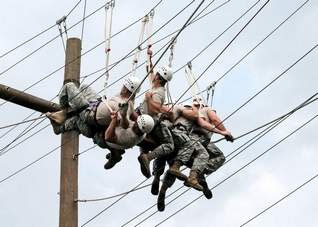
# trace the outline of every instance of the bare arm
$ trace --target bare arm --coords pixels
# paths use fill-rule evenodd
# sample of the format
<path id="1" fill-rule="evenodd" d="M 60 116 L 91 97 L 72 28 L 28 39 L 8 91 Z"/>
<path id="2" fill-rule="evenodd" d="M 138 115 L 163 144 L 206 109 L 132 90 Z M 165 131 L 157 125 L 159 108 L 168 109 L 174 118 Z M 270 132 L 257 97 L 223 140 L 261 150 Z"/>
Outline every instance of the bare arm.
<path id="1" fill-rule="evenodd" d="M 212 125 L 212 124 L 200 117 L 200 118 L 197 119 L 197 124 L 201 127 L 211 132 L 215 132 L 216 133 L 224 136 L 228 136 L 232 134 L 226 130 L 220 130 Z"/>
<path id="2" fill-rule="evenodd" d="M 209 109 L 208 113 L 208 117 L 210 121 L 214 125 L 220 130 L 225 131 L 226 129 L 219 117 L 217 116 L 215 112 L 210 109 Z"/>
<path id="3" fill-rule="evenodd" d="M 145 96 L 147 101 L 148 109 L 150 113 L 157 113 L 155 114 L 162 113 L 166 113 L 170 112 L 170 108 L 167 106 L 161 104 L 161 103 L 154 100 L 151 93 L 147 92 Z"/>
<path id="4" fill-rule="evenodd" d="M 112 120 L 110 124 L 105 132 L 105 137 L 104 137 L 106 141 L 114 143 L 116 143 L 117 139 L 116 135 L 115 134 L 115 128 L 116 128 L 118 124 L 117 113 L 114 113 L 113 111 L 111 118 L 112 116 Z"/>
<path id="5" fill-rule="evenodd" d="M 153 54 L 151 49 L 150 48 L 152 47 L 148 47 L 147 52 L 147 63 L 146 70 L 148 74 L 149 72 L 148 78 L 150 82 L 150 84 L 151 84 L 155 76 L 153 70 L 152 55 Z"/>
<path id="6" fill-rule="evenodd" d="M 198 109 L 191 108 L 193 109 L 186 109 L 182 110 L 182 115 L 187 119 L 193 121 L 197 121 L 199 116 L 198 111 Z"/>

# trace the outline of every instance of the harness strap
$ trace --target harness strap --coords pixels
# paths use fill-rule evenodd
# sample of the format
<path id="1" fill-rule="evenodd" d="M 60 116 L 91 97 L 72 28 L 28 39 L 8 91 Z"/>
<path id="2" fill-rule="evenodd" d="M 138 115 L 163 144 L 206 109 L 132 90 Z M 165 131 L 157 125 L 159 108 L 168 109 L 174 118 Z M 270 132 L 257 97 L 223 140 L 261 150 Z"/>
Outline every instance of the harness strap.
<path id="1" fill-rule="evenodd" d="M 105 52 L 106 56 L 105 65 L 105 74 L 104 93 L 105 97 L 106 95 L 106 89 L 108 84 L 109 76 L 109 64 L 110 58 L 111 44 L 111 40 L 112 24 L 113 10 L 115 6 L 115 0 L 112 0 L 112 1 L 105 5 Z M 110 8 L 110 15 L 108 16 L 108 11 Z M 109 16 L 109 24 L 108 22 L 108 18 Z"/>

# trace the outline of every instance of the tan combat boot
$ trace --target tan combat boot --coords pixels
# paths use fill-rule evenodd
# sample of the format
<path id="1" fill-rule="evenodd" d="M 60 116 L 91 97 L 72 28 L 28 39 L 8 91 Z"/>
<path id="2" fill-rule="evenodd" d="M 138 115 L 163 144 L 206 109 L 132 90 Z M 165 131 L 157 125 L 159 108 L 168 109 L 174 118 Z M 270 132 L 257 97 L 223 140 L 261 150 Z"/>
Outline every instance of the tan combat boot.
<path id="1" fill-rule="evenodd" d="M 56 112 L 51 113 L 53 112 L 47 112 L 45 115 L 51 120 L 60 125 L 64 123 L 67 117 L 67 111 L 64 109 Z"/>
<path id="2" fill-rule="evenodd" d="M 173 165 L 169 168 L 168 173 L 174 176 L 180 180 L 182 181 L 186 181 L 187 180 L 187 176 L 183 174 L 180 170 L 180 168 L 182 165 L 183 164 L 179 161 L 174 161 Z"/>
<path id="3" fill-rule="evenodd" d="M 151 152 L 147 154 L 143 153 L 138 157 L 138 160 L 140 164 L 140 168 L 142 173 L 146 178 L 150 178 L 151 177 L 150 166 L 150 161 L 156 158 L 154 153 Z"/>
<path id="4" fill-rule="evenodd" d="M 203 191 L 203 187 L 199 184 L 198 179 L 198 174 L 195 170 L 191 170 L 188 178 L 185 182 L 184 185 L 189 186 L 187 187 L 191 187 L 199 191 Z"/>

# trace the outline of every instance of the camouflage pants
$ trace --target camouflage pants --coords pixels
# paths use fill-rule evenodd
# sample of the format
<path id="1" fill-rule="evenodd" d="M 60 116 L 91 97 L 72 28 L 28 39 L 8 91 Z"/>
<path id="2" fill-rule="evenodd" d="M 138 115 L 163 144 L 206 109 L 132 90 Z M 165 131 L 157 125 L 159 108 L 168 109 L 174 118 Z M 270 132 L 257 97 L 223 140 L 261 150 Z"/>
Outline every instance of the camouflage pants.
<path id="1" fill-rule="evenodd" d="M 71 82 L 64 85 L 59 96 L 60 106 L 63 108 L 71 107 L 72 111 L 77 111 L 86 106 L 91 102 L 97 101 L 99 97 L 95 91 L 91 88 L 86 85 L 82 85 L 79 89 L 75 84 Z M 67 119 L 61 127 L 60 131 L 63 132 L 75 130 L 79 132 L 85 136 L 91 138 L 94 133 L 93 129 L 87 124 L 87 118 L 90 111 L 84 110 L 78 114 Z"/>
<path id="2" fill-rule="evenodd" d="M 200 184 L 204 183 L 204 181 L 206 185 L 206 182 L 204 174 L 209 175 L 215 171 L 222 166 L 225 161 L 225 158 L 223 153 L 222 152 L 214 143 L 210 142 L 210 139 L 205 137 L 205 136 L 192 133 L 189 138 L 193 141 L 197 141 L 197 140 L 205 147 L 209 157 L 204 169 L 199 175 L 199 179 L 198 179 Z M 163 180 L 163 184 L 166 184 L 167 187 L 171 187 L 174 183 L 176 179 L 176 177 L 171 175 L 167 173 L 166 172 Z M 193 165 L 190 160 L 190 162 L 186 164 L 189 167 L 193 166 Z"/>
<path id="3" fill-rule="evenodd" d="M 156 158 L 165 157 L 171 154 L 174 150 L 174 143 L 172 138 L 171 133 L 167 125 L 163 122 L 159 121 L 155 126 L 153 130 L 149 133 L 150 137 L 154 139 L 157 144 L 160 144 L 152 151 L 151 152 Z M 141 145 L 140 150 L 142 153 L 146 151 L 145 150 Z"/>
<path id="4" fill-rule="evenodd" d="M 223 153 L 214 143 L 209 140 L 211 139 L 204 136 L 205 135 L 200 135 L 193 133 L 191 135 L 191 139 L 195 140 L 199 140 L 201 143 L 206 149 L 209 155 L 209 159 L 203 172 L 205 174 L 209 175 L 214 172 L 219 168 L 222 166 L 225 161 L 225 157 Z"/>
<path id="5" fill-rule="evenodd" d="M 155 155 L 155 159 L 153 163 L 153 175 L 159 175 L 157 176 L 163 175 L 166 162 L 166 161 L 169 157 L 174 155 L 174 142 L 170 131 L 167 124 L 163 121 L 158 121 L 154 128 L 149 135 L 155 142 L 159 145 L 152 150 L 151 153 Z M 139 143 L 141 153 L 148 153 L 149 151 L 148 147 L 143 145 L 141 142 L 140 145 Z"/>
<path id="6" fill-rule="evenodd" d="M 209 157 L 208 153 L 199 140 L 196 140 L 189 136 L 187 130 L 182 126 L 177 126 L 172 129 L 172 133 L 175 144 L 175 146 L 177 154 L 175 160 L 179 161 L 185 165 L 190 161 L 191 157 L 193 157 L 193 162 L 191 170 L 196 170 L 199 174 L 203 172 L 207 164 Z"/>

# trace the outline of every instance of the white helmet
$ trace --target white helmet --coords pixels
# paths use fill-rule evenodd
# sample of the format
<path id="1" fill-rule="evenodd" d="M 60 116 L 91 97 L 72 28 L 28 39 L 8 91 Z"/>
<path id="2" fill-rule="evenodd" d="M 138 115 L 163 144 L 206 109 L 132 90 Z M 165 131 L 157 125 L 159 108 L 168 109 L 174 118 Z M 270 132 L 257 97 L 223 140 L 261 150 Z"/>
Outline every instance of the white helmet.
<path id="1" fill-rule="evenodd" d="M 134 92 L 138 93 L 140 89 L 139 84 L 140 86 L 140 80 L 136 77 L 130 77 L 126 79 L 125 80 L 123 84 L 129 91 L 133 93 Z M 137 92 L 136 90 L 138 88 Z"/>
<path id="2" fill-rule="evenodd" d="M 161 75 L 160 76 L 164 79 L 169 82 L 170 80 L 171 82 L 173 71 L 172 73 L 172 69 L 168 66 L 162 66 L 158 69 L 157 73 Z"/>
<path id="3" fill-rule="evenodd" d="M 154 121 L 152 117 L 146 114 L 142 114 L 144 115 L 140 115 L 137 119 L 137 123 L 139 128 L 143 133 L 147 133 L 151 132 L 154 126 Z"/>

